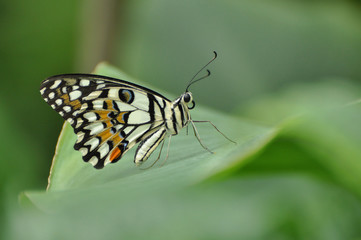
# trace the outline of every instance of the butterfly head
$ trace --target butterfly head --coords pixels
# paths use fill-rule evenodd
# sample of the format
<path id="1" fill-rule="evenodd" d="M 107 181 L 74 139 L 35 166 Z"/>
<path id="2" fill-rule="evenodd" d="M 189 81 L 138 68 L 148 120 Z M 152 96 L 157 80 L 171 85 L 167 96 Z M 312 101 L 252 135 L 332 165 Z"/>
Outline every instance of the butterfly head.
<path id="1" fill-rule="evenodd" d="M 180 100 L 183 105 L 187 106 L 188 109 L 193 109 L 195 107 L 195 103 L 193 99 L 192 94 L 192 93 L 188 91 L 183 94 L 182 95 Z"/>

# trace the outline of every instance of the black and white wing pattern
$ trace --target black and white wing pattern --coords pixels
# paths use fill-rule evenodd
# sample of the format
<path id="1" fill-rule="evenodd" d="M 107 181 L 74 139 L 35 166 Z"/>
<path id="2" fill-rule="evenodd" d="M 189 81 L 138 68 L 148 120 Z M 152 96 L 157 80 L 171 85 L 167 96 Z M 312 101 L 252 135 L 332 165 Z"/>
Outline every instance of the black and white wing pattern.
<path id="1" fill-rule="evenodd" d="M 139 164 L 146 160 L 164 138 L 170 134 L 176 134 L 178 128 L 183 127 L 183 121 L 179 125 L 169 126 L 173 123 L 172 116 L 175 112 L 172 108 L 172 102 L 163 96 L 151 90 L 135 84 L 121 80 L 108 77 L 89 74 L 67 74 L 50 77 L 41 84 L 40 91 L 44 100 L 66 120 L 70 123 L 77 135 L 77 139 L 74 148 L 82 153 L 83 160 L 90 163 L 97 169 L 103 168 L 106 164 L 116 162 L 130 149 L 137 143 L 140 142 L 134 159 L 135 163 Z M 181 109 L 187 111 L 189 109 Z"/>
<path id="2" fill-rule="evenodd" d="M 190 123 L 197 139 L 203 148 L 212 153 L 208 148 L 204 146 L 195 127 L 194 122 L 208 122 L 227 139 L 233 142 L 222 133 L 209 121 L 192 121 L 189 111 L 195 107 L 191 92 L 187 90 L 193 84 L 209 76 L 211 71 L 207 70 L 207 75 L 196 79 L 195 77 L 218 56 L 214 51 L 214 57 L 194 75 L 188 84 L 184 93 L 172 102 L 158 93 L 147 88 L 125 81 L 109 77 L 90 74 L 68 74 L 53 76 L 43 81 L 40 88 L 41 94 L 45 101 L 66 120 L 70 123 L 77 135 L 77 139 L 74 148 L 82 153 L 83 160 L 90 163 L 97 169 L 103 168 L 107 164 L 116 162 L 130 149 L 139 142 L 133 161 L 138 165 L 147 160 L 160 143 L 168 136 L 176 135 L 179 131 Z"/>

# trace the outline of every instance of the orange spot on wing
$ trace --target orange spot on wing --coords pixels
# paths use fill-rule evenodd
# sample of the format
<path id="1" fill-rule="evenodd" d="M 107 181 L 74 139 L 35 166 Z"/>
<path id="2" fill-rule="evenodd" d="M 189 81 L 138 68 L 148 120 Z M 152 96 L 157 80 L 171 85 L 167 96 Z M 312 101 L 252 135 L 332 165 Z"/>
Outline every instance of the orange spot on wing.
<path id="1" fill-rule="evenodd" d="M 123 119 L 123 115 L 127 112 L 123 112 L 119 113 L 117 117 L 117 121 L 120 123 L 125 124 L 124 120 Z"/>
<path id="2" fill-rule="evenodd" d="M 110 119 L 108 115 L 109 113 L 109 111 L 96 111 L 96 112 L 100 117 L 100 121 L 108 120 Z"/>
<path id="3" fill-rule="evenodd" d="M 105 130 L 97 135 L 100 137 L 101 137 L 102 140 L 100 141 L 102 142 L 106 140 L 112 136 L 113 135 L 110 131 L 110 129 L 106 129 L 108 130 Z"/>
<path id="4" fill-rule="evenodd" d="M 111 162 L 119 158 L 120 157 L 122 152 L 121 151 L 119 148 L 120 147 L 116 147 L 112 152 L 110 155 L 110 159 L 109 157 L 110 162 Z"/>
<path id="5" fill-rule="evenodd" d="M 104 128 L 108 128 L 113 126 L 113 124 L 109 121 L 111 120 L 106 120 L 108 121 L 101 121 L 106 124 L 106 127 Z"/>
<path id="6" fill-rule="evenodd" d="M 105 100 L 105 101 L 107 105 L 107 109 L 112 111 L 116 111 L 115 110 L 113 106 L 113 101 L 111 100 Z"/>
<path id="7" fill-rule="evenodd" d="M 120 123 L 123 124 L 125 124 L 123 117 L 123 115 L 127 113 L 128 112 L 117 112 L 115 109 L 114 111 L 108 110 L 103 110 L 99 111 L 95 111 L 99 116 L 100 117 L 100 121 L 104 121 L 104 122 L 108 120 L 115 119 Z M 113 115 L 111 118 L 109 115 L 111 112 Z"/>
<path id="8" fill-rule="evenodd" d="M 120 134 L 118 133 L 112 138 L 112 140 L 116 146 L 117 145 L 124 139 L 118 135 Z"/>
<path id="9" fill-rule="evenodd" d="M 118 134 L 120 133 L 116 133 L 111 139 L 111 140 L 115 146 L 116 146 L 110 155 L 110 158 L 109 158 L 111 162 L 119 159 L 122 153 L 122 150 L 120 148 L 121 144 L 121 140 L 122 142 L 124 138 L 123 138 Z"/>
<path id="10" fill-rule="evenodd" d="M 80 109 L 81 105 L 80 101 L 79 100 L 75 100 L 69 103 L 71 104 L 69 105 L 73 106 L 73 109 L 76 110 Z"/>
<path id="11" fill-rule="evenodd" d="M 68 94 L 62 94 L 60 90 L 61 89 L 58 89 L 56 90 L 57 94 L 58 95 L 63 99 L 64 103 L 64 105 L 71 106 L 73 110 L 77 110 L 80 109 L 81 105 L 80 101 L 78 99 L 73 101 L 70 101 L 69 96 Z"/>

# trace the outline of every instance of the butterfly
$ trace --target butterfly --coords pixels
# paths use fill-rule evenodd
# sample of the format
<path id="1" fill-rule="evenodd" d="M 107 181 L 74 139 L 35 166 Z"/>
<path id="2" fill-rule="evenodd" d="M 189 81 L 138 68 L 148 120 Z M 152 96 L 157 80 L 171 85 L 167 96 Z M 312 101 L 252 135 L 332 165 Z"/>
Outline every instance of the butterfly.
<path id="1" fill-rule="evenodd" d="M 196 76 L 218 56 L 214 51 L 214 57 L 192 78 L 183 94 L 173 101 L 152 90 L 142 86 L 122 80 L 109 77 L 91 74 L 66 74 L 53 76 L 43 81 L 40 88 L 41 94 L 45 101 L 67 121 L 71 124 L 77 136 L 77 140 L 73 148 L 81 152 L 83 160 L 92 164 L 95 168 L 100 169 L 109 163 L 115 163 L 132 147 L 139 143 L 135 155 L 134 161 L 137 166 L 147 160 L 160 143 L 164 144 L 164 139 L 178 134 L 181 129 L 191 124 L 197 139 L 205 149 L 211 152 L 202 142 L 193 122 L 208 122 L 210 121 L 193 121 L 189 111 L 196 106 L 189 88 L 192 84 L 210 75 L 211 71 L 207 70 L 207 75 L 195 80 Z M 220 131 L 210 122 L 216 129 Z"/>

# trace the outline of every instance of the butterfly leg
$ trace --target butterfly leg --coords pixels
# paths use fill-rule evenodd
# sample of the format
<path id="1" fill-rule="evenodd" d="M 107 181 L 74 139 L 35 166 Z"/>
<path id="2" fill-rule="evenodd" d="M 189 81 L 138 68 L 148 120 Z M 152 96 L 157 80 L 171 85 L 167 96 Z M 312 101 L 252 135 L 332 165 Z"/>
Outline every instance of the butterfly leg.
<path id="1" fill-rule="evenodd" d="M 193 121 L 191 119 L 190 123 L 191 122 L 194 132 L 195 135 L 198 141 L 203 148 L 213 154 L 215 153 L 213 152 L 206 147 L 202 142 L 198 132 L 195 126 Z"/>
<path id="2" fill-rule="evenodd" d="M 172 134 L 171 136 L 170 134 L 168 144 L 166 157 L 165 158 L 161 165 L 162 166 L 163 166 L 168 158 L 169 155 L 169 151 Z"/>
<path id="3" fill-rule="evenodd" d="M 222 136 L 231 142 L 235 144 L 236 144 L 236 142 L 227 137 L 224 133 L 223 133 L 210 121 L 205 120 L 203 121 L 193 121 L 191 122 L 202 123 L 210 123 Z"/>

